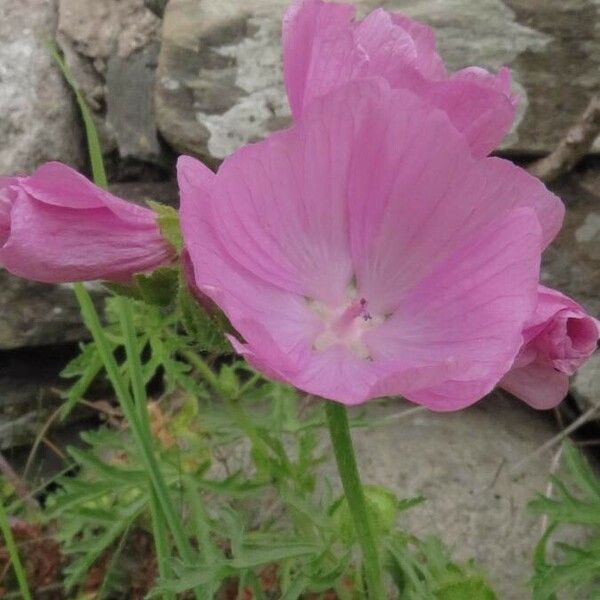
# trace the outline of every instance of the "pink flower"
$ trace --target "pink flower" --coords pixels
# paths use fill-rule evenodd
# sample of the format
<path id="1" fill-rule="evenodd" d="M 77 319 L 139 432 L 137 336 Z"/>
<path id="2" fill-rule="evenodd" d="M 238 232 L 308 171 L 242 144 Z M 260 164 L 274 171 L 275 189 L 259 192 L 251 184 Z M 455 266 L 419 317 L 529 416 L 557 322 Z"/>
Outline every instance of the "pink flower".
<path id="1" fill-rule="evenodd" d="M 150 270 L 173 259 L 173 250 L 161 236 L 153 211 L 122 200 L 95 186 L 71 168 L 52 161 L 40 167 L 30 177 L 15 177 L 0 179 L 0 265 L 17 276 L 43 282 L 55 283 L 102 279 L 124 281 L 136 273 Z"/>
<path id="2" fill-rule="evenodd" d="M 505 389 L 537 409 L 549 409 L 560 403 L 568 392 L 569 377 L 587 360 L 596 349 L 600 335 L 600 323 L 585 313 L 582 307 L 572 300 L 559 292 L 539 285 L 538 302 L 534 315 L 526 324 L 523 334 L 523 345 L 510 372 L 501 380 L 500 385 Z"/>
<path id="3" fill-rule="evenodd" d="M 198 288 L 220 306 L 244 341 L 231 338 L 234 347 L 258 370 L 310 393 L 352 405 L 375 397 L 398 394 L 437 410 L 454 410 L 471 404 L 491 390 L 511 366 L 522 342 L 521 330 L 535 309 L 541 248 L 558 232 L 563 214 L 562 203 L 538 181 L 510 163 L 496 158 L 475 158 L 445 114 L 406 90 L 392 90 L 383 78 L 351 83 L 311 103 L 291 129 L 273 134 L 263 142 L 243 147 L 225 161 L 216 175 L 191 157 L 178 160 L 182 229 Z"/>
<path id="4" fill-rule="evenodd" d="M 297 119 L 312 99 L 325 94 L 349 81 L 370 76 L 383 76 L 392 87 L 410 90 L 422 97 L 434 106 L 446 112 L 453 124 L 466 138 L 474 154 L 484 157 L 498 145 L 512 124 L 515 115 L 516 99 L 511 93 L 511 79 L 508 69 L 502 69 L 496 76 L 478 67 L 467 68 L 449 76 L 437 51 L 433 30 L 404 16 L 377 9 L 361 21 L 354 21 L 355 9 L 351 4 L 326 3 L 321 0 L 294 0 L 283 20 L 283 50 L 285 83 L 293 115 Z"/>

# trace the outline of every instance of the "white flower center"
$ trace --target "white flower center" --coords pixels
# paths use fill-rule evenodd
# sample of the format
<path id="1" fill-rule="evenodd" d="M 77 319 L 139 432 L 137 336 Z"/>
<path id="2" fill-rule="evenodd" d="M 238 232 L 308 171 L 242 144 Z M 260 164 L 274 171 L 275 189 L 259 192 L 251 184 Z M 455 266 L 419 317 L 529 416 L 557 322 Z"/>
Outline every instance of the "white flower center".
<path id="1" fill-rule="evenodd" d="M 343 345 L 357 356 L 363 359 L 371 359 L 369 351 L 362 339 L 364 333 L 369 330 L 380 325 L 384 321 L 384 317 L 370 314 L 368 310 L 368 301 L 364 298 L 357 299 L 353 298 L 343 306 L 333 308 L 319 301 L 310 299 L 308 301 L 309 306 L 322 320 L 324 324 L 324 330 L 314 339 L 313 348 L 317 351 L 323 351 L 334 345 Z"/>

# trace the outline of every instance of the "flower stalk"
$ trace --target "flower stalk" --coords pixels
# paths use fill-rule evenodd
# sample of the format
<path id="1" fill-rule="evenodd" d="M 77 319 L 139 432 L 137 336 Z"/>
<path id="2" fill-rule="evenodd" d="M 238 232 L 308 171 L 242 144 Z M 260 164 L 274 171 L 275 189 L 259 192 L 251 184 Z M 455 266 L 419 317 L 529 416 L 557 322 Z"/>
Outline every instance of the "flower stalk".
<path id="1" fill-rule="evenodd" d="M 349 425 L 346 407 L 341 404 L 329 401 L 325 403 L 325 407 L 330 436 L 335 456 L 338 471 L 355 528 L 356 535 L 362 551 L 363 566 L 367 587 L 369 600 L 385 600 L 385 593 L 380 558 L 366 501 L 357 466 Z"/>

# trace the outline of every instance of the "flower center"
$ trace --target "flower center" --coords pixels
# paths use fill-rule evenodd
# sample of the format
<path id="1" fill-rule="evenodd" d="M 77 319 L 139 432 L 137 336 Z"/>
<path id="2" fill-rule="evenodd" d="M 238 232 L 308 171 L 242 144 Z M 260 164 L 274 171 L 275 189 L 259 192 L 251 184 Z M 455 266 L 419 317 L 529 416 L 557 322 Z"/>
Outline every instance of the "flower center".
<path id="1" fill-rule="evenodd" d="M 370 329 L 379 325 L 384 321 L 383 317 L 371 315 L 368 309 L 368 301 L 364 298 L 352 299 L 346 304 L 340 307 L 333 308 L 315 300 L 308 300 L 309 306 L 322 320 L 324 324 L 324 330 L 314 339 L 313 348 L 317 351 L 323 351 L 334 345 L 343 345 L 360 358 L 371 359 L 369 351 L 362 339 L 363 334 Z"/>

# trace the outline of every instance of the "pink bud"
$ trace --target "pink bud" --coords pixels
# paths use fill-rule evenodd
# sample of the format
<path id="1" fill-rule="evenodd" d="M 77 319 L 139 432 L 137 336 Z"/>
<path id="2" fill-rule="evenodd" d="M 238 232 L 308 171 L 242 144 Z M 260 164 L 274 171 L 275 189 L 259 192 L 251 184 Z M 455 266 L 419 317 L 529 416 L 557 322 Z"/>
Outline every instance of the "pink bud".
<path id="1" fill-rule="evenodd" d="M 30 176 L 0 179 L 0 265 L 19 277 L 43 282 L 56 283 L 104 279 L 116 281 L 127 281 L 136 273 L 150 271 L 172 260 L 175 251 L 161 236 L 155 213 L 149 209 L 125 201 L 96 186 L 71 168 L 55 161 L 43 165 Z"/>

